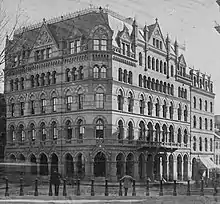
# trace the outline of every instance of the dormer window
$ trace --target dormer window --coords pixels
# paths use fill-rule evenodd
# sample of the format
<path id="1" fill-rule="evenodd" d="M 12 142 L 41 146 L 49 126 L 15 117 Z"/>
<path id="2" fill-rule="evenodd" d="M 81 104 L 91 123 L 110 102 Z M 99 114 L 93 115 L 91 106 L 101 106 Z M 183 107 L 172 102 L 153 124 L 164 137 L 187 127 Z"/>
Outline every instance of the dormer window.
<path id="1" fill-rule="evenodd" d="M 107 40 L 105 39 L 94 39 L 93 42 L 93 49 L 95 50 L 99 50 L 106 51 L 107 49 Z"/>
<path id="2" fill-rule="evenodd" d="M 46 53 L 46 58 L 51 58 L 52 56 L 52 49 L 51 48 L 47 48 Z"/>
<path id="3" fill-rule="evenodd" d="M 70 42 L 70 54 L 73 54 L 81 52 L 80 51 L 80 40 L 76 40 L 72 42 Z"/>

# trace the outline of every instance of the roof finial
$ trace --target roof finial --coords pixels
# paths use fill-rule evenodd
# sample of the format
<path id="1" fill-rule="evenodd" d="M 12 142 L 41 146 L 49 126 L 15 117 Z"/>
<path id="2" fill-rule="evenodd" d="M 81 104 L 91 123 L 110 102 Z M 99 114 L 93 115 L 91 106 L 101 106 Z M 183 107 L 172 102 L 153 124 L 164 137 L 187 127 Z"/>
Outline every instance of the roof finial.
<path id="1" fill-rule="evenodd" d="M 46 23 L 46 19 L 44 17 L 43 19 L 43 23 Z"/>
<path id="2" fill-rule="evenodd" d="M 155 19 L 156 23 L 158 23 L 158 18 Z"/>
<path id="3" fill-rule="evenodd" d="M 99 9 L 100 13 L 102 11 L 102 7 L 100 5 Z"/>

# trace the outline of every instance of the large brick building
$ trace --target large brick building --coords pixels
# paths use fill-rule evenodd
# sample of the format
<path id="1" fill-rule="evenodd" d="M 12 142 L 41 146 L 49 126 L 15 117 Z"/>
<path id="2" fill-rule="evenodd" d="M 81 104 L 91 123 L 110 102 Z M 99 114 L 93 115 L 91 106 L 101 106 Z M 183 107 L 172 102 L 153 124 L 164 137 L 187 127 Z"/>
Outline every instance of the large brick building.
<path id="1" fill-rule="evenodd" d="M 31 162 L 31 172 L 47 176 L 55 167 L 63 174 L 67 176 L 77 176 L 82 178 L 99 177 L 107 177 L 113 181 L 126 173 L 132 175 L 138 180 L 148 176 L 152 179 L 160 179 L 162 175 L 166 180 L 188 180 L 195 172 L 195 160 L 204 162 L 213 159 L 213 141 L 214 134 L 212 128 L 214 96 L 210 77 L 188 67 L 176 40 L 173 45 L 168 36 L 163 36 L 158 21 L 151 25 L 139 25 L 135 19 L 123 17 L 107 9 L 96 9 L 92 8 L 57 18 L 24 28 L 15 32 L 13 40 L 7 38 L 6 47 L 11 51 L 6 53 L 5 80 L 5 92 L 7 107 L 7 136 L 6 159 Z M 193 125 L 194 114 L 197 125 Z M 202 159 L 197 157 L 202 154 Z M 205 166 L 209 169 L 207 162 Z"/>

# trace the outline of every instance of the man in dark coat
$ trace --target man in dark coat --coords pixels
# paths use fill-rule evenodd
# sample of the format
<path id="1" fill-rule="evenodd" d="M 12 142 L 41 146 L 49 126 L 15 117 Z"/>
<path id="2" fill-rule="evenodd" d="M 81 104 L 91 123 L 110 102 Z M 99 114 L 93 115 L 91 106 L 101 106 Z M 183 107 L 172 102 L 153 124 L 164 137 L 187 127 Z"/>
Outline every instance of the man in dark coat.
<path id="1" fill-rule="evenodd" d="M 61 176 L 55 169 L 51 175 L 51 184 L 54 185 L 55 192 L 55 196 L 58 196 L 59 192 L 59 188 Z"/>

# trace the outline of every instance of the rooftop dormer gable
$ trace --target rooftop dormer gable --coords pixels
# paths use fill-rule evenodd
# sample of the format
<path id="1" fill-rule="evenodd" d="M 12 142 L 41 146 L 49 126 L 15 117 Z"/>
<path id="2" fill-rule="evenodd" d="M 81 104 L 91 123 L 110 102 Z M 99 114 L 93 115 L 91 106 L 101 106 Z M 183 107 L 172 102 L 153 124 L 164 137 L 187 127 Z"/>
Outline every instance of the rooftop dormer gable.
<path id="1" fill-rule="evenodd" d="M 178 64 L 179 66 L 183 67 L 187 67 L 187 65 L 183 54 L 182 53 L 179 57 Z"/>
<path id="2" fill-rule="evenodd" d="M 129 30 L 125 24 L 124 23 L 123 30 L 122 31 L 118 31 L 118 32 L 116 39 L 117 43 L 118 41 L 119 47 L 120 45 L 120 41 L 125 41 L 127 43 L 131 43 L 131 36 L 130 38 Z"/>

